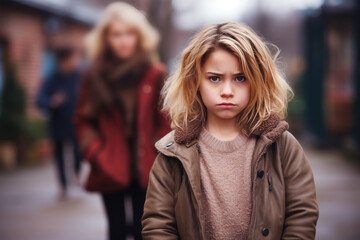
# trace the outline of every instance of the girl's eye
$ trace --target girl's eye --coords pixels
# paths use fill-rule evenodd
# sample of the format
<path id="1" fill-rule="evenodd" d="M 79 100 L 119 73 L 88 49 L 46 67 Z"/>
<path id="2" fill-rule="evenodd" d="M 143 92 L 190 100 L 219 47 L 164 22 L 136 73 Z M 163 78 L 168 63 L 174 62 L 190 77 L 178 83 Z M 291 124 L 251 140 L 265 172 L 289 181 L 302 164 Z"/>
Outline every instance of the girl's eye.
<path id="1" fill-rule="evenodd" d="M 246 80 L 245 76 L 237 76 L 235 79 L 236 82 L 244 82 Z"/>
<path id="2" fill-rule="evenodd" d="M 216 76 L 213 76 L 209 77 L 209 80 L 212 82 L 219 82 L 220 80 L 220 78 Z"/>

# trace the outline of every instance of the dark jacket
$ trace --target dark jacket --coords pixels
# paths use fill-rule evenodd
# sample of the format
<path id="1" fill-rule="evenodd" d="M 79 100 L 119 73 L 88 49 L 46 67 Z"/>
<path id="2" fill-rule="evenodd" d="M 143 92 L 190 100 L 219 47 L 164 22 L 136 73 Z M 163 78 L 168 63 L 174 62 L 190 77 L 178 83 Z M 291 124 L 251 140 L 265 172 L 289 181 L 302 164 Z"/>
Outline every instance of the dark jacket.
<path id="1" fill-rule="evenodd" d="M 256 129 L 254 133 L 257 137 L 252 163 L 252 179 L 251 190 L 252 208 L 248 239 L 254 240 L 265 239 L 315 239 L 316 225 L 319 214 L 312 171 L 301 147 L 295 138 L 287 130 L 288 124 L 275 117 L 271 117 Z M 204 233 L 204 226 L 203 209 L 201 196 L 199 153 L 201 149 L 197 143 L 197 136 L 201 128 L 195 127 L 189 132 L 185 133 L 180 130 L 172 131 L 155 144 L 159 152 L 151 171 L 143 218 L 143 239 L 168 239 L 203 239 Z"/>
<path id="2" fill-rule="evenodd" d="M 129 186 L 131 180 L 130 166 L 132 157 L 129 144 L 125 136 L 124 121 L 119 109 L 114 108 L 111 113 L 101 112 L 96 117 L 96 122 L 90 121 L 86 114 L 89 101 L 89 92 L 87 86 L 87 79 L 85 76 L 81 89 L 78 103 L 74 119 L 78 141 L 84 157 L 91 164 L 91 171 L 85 188 L 90 191 L 108 192 L 122 190 Z M 154 64 L 146 71 L 144 76 L 137 87 L 137 107 L 136 111 L 137 147 L 137 156 L 136 163 L 139 175 L 137 178 L 142 188 L 146 189 L 148 183 L 149 173 L 152 165 L 157 154 L 154 144 L 157 140 L 164 136 L 170 129 L 169 121 L 159 110 L 159 94 L 163 81 L 165 73 L 165 68 L 159 64 Z"/>
<path id="3" fill-rule="evenodd" d="M 58 140 L 61 140 L 73 138 L 75 137 L 72 121 L 73 116 L 77 99 L 77 95 L 80 75 L 80 71 L 74 71 L 68 74 L 61 73 L 60 71 L 56 71 L 45 79 L 40 89 L 39 93 L 37 97 L 37 105 L 44 111 L 48 114 L 49 122 L 49 130 L 52 137 Z M 65 104 L 55 108 L 50 106 L 50 99 L 53 95 L 59 91 L 64 92 L 66 96 Z"/>

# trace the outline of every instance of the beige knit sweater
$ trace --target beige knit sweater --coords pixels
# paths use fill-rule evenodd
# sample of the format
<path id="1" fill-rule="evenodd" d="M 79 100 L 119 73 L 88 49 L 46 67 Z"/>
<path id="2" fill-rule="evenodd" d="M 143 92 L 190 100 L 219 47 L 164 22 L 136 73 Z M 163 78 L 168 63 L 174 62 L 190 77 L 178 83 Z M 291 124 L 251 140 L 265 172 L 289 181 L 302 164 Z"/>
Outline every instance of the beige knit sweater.
<path id="1" fill-rule="evenodd" d="M 246 239 L 251 211 L 251 161 L 255 145 L 255 137 L 247 137 L 241 134 L 231 141 L 222 141 L 213 136 L 204 127 L 199 135 L 200 155 L 200 170 L 201 176 L 202 198 L 204 208 L 205 228 L 205 239 L 227 240 L 234 239 L 239 240 Z"/>

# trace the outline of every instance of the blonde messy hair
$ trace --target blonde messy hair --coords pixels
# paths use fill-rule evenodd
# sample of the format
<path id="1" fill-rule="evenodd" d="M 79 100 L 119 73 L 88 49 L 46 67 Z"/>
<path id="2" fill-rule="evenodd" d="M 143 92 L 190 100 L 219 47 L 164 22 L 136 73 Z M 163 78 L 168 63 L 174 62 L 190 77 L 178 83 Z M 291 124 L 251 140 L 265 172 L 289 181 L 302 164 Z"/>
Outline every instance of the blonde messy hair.
<path id="1" fill-rule="evenodd" d="M 280 73 L 276 66 L 275 61 L 279 51 L 277 50 L 277 54 L 272 58 L 269 48 L 267 46 L 256 33 L 247 26 L 243 24 L 232 22 L 218 24 L 212 24 L 201 31 L 191 42 L 183 52 L 181 64 L 177 71 L 166 81 L 162 90 L 163 104 L 163 110 L 169 113 L 172 120 L 172 127 L 184 129 L 189 122 L 197 120 L 205 121 L 206 115 L 206 108 L 202 101 L 199 91 L 202 65 L 211 52 L 218 48 L 222 48 L 232 53 L 238 58 L 244 74 L 246 78 L 250 83 L 250 99 L 248 104 L 238 117 L 238 125 L 247 134 L 251 134 L 261 123 L 269 118 L 271 114 L 275 114 L 281 119 L 285 118 L 288 100 L 292 95 L 292 90 Z"/>
<path id="2" fill-rule="evenodd" d="M 142 13 L 134 7 L 124 2 L 115 2 L 108 5 L 105 10 L 101 18 L 97 23 L 91 32 L 86 36 L 85 43 L 88 56 L 90 60 L 95 60 L 98 56 L 104 52 L 106 46 L 105 39 L 105 34 L 111 22 L 115 20 L 119 20 L 128 24 L 136 30 L 139 35 L 140 41 L 140 45 L 142 49 L 151 53 L 156 54 L 155 52 L 159 41 L 159 35 L 156 29 L 153 27 Z"/>

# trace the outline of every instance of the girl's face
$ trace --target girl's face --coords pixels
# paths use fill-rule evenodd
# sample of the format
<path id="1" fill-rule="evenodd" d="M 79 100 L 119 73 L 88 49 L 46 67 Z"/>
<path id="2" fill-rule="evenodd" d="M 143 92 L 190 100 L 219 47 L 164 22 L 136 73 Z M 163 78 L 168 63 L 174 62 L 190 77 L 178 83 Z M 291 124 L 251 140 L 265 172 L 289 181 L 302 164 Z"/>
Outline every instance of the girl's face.
<path id="1" fill-rule="evenodd" d="M 106 36 L 106 40 L 109 47 L 113 54 L 120 59 L 126 59 L 134 55 L 137 49 L 139 41 L 137 31 L 127 24 L 119 20 L 114 20 L 109 24 Z"/>
<path id="2" fill-rule="evenodd" d="M 209 55 L 202 67 L 202 75 L 200 83 L 200 92 L 202 100 L 207 109 L 207 114 L 208 118 L 223 120 L 237 119 L 236 118 L 248 104 L 250 96 L 250 84 L 244 75 L 241 67 L 238 58 L 224 49 L 218 48 Z"/>

